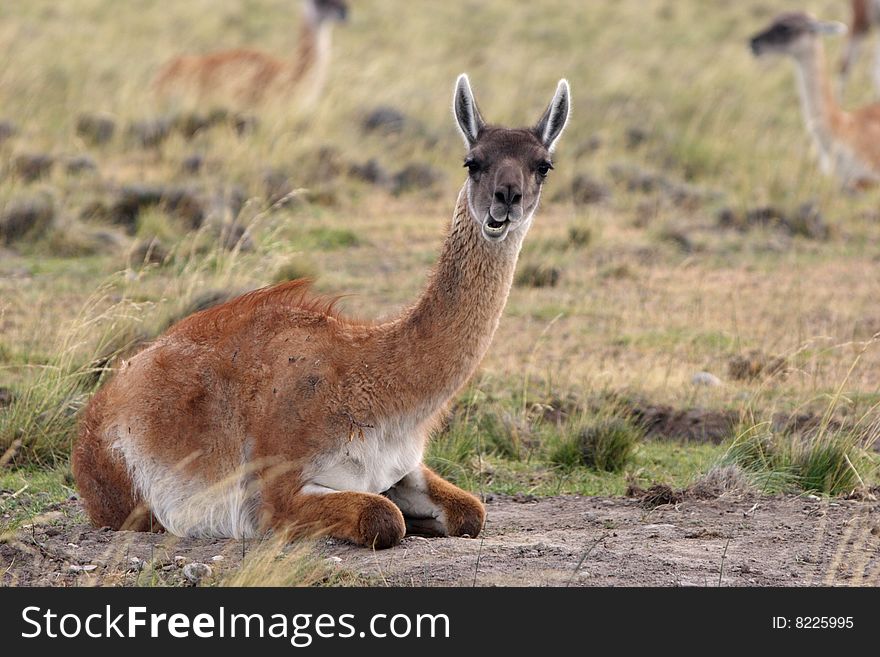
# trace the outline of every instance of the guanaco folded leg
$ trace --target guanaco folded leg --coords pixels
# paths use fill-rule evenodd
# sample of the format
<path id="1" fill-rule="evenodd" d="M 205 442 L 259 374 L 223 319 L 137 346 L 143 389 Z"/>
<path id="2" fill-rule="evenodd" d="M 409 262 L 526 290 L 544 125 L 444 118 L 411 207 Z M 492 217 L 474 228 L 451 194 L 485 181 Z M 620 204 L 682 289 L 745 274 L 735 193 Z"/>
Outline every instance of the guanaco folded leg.
<path id="1" fill-rule="evenodd" d="M 398 544 L 405 534 L 404 518 L 399 508 L 386 498 L 377 494 L 334 490 L 320 486 L 307 485 L 294 494 L 287 494 L 280 485 L 276 484 L 271 491 L 267 491 L 265 503 L 269 526 L 278 531 L 286 532 L 288 536 L 330 536 L 350 541 L 368 547 L 383 549 Z"/>
<path id="2" fill-rule="evenodd" d="M 482 528 L 485 520 L 485 510 L 482 503 L 473 495 L 446 481 L 426 466 L 422 465 L 408 474 L 384 494 L 403 512 L 407 533 L 434 536 L 463 536 L 476 537 Z"/>

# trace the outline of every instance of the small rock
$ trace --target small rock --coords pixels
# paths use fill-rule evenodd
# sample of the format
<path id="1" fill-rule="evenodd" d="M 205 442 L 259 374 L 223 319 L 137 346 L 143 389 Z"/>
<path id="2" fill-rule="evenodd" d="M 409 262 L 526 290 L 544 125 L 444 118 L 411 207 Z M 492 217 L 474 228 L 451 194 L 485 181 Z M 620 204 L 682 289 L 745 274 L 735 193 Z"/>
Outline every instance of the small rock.
<path id="1" fill-rule="evenodd" d="M 130 124 L 128 131 L 129 137 L 145 148 L 150 148 L 158 146 L 167 139 L 171 132 L 172 124 L 170 120 L 162 118 L 148 121 L 140 121 Z"/>
<path id="2" fill-rule="evenodd" d="M 554 287 L 558 284 L 562 274 L 561 270 L 556 267 L 539 264 L 524 264 L 520 269 L 515 278 L 515 284 L 520 287 L 531 287 L 535 288 Z"/>
<path id="3" fill-rule="evenodd" d="M 75 175 L 87 172 L 94 172 L 98 169 L 97 164 L 93 158 L 87 155 L 77 155 L 67 159 L 65 163 L 65 169 L 68 174 Z"/>
<path id="4" fill-rule="evenodd" d="M 225 560 L 225 556 L 221 555 L 215 555 L 210 559 L 214 562 L 220 562 Z"/>
<path id="5" fill-rule="evenodd" d="M 609 188 L 601 182 L 585 174 L 579 174 L 573 179 L 571 188 L 572 194 L 572 198 L 575 204 L 584 205 L 599 203 L 609 198 L 611 193 Z"/>
<path id="6" fill-rule="evenodd" d="M 6 407 L 12 404 L 15 399 L 15 395 L 11 389 L 7 387 L 0 387 L 0 408 Z"/>
<path id="7" fill-rule="evenodd" d="M 385 187 L 390 185 L 391 181 L 391 176 L 383 166 L 374 157 L 363 164 L 352 164 L 349 169 L 349 174 L 353 177 L 373 185 L 381 186 Z"/>
<path id="8" fill-rule="evenodd" d="M 166 190 L 162 197 L 162 203 L 167 210 L 172 214 L 183 220 L 187 223 L 189 229 L 195 230 L 202 226 L 206 212 L 203 202 L 193 190 L 182 188 L 178 189 Z"/>
<path id="9" fill-rule="evenodd" d="M 295 189 L 291 179 L 291 175 L 286 171 L 278 168 L 266 169 L 262 177 L 264 193 L 267 200 L 270 204 L 274 204 L 278 203 L 293 193 Z"/>
<path id="10" fill-rule="evenodd" d="M 36 153 L 25 153 L 17 156 L 13 162 L 13 168 L 16 174 L 25 181 L 30 182 L 37 180 L 48 175 L 54 163 L 54 159 L 51 155 Z"/>
<path id="11" fill-rule="evenodd" d="M 31 198 L 12 201 L 0 213 L 0 244 L 8 245 L 26 237 L 31 238 L 39 236 L 47 230 L 55 216 L 55 209 L 52 197 L 44 194 Z"/>
<path id="12" fill-rule="evenodd" d="M 237 114 L 232 119 L 232 127 L 239 136 L 243 136 L 255 132 L 259 125 L 259 120 L 256 116 L 250 115 Z"/>
<path id="13" fill-rule="evenodd" d="M 379 106 L 366 115 L 362 122 L 362 128 L 365 133 L 378 132 L 389 134 L 400 133 L 404 128 L 407 122 L 407 117 L 400 111 L 393 107 L 387 106 Z"/>
<path id="14" fill-rule="evenodd" d="M 341 563 L 342 561 L 341 557 L 335 556 L 329 556 L 328 558 L 327 556 L 327 561 L 334 563 Z"/>
<path id="15" fill-rule="evenodd" d="M 799 235 L 811 239 L 823 241 L 829 239 L 831 233 L 831 229 L 822 214 L 817 204 L 812 202 L 808 202 L 799 206 L 795 212 L 791 214 L 787 222 L 787 226 L 790 232 L 794 235 Z"/>
<path id="16" fill-rule="evenodd" d="M 143 570 L 146 566 L 146 562 L 143 560 L 135 556 L 129 558 L 129 571 L 134 571 L 138 572 Z"/>
<path id="17" fill-rule="evenodd" d="M 150 240 L 143 240 L 137 243 L 132 250 L 129 261 L 134 267 L 147 264 L 162 264 L 169 257 L 169 252 L 158 239 L 154 238 Z"/>
<path id="18" fill-rule="evenodd" d="M 722 381 L 715 375 L 705 371 L 701 371 L 694 374 L 691 379 L 691 383 L 696 386 L 718 387 L 722 385 Z"/>
<path id="19" fill-rule="evenodd" d="M 185 565 L 183 569 L 183 574 L 186 579 L 193 584 L 197 585 L 205 578 L 210 576 L 213 573 L 211 567 L 206 564 L 198 562 L 194 562 Z"/>
<path id="20" fill-rule="evenodd" d="M 116 123 L 114 119 L 106 115 L 92 114 L 81 114 L 77 119 L 75 131 L 78 136 L 82 138 L 91 145 L 101 145 L 108 142 L 113 138 L 116 127 Z"/>
<path id="21" fill-rule="evenodd" d="M 595 134 L 582 141 L 576 146 L 575 151 L 576 155 L 581 156 L 588 155 L 597 151 L 603 146 L 603 140 L 601 136 L 597 134 Z"/>
<path id="22" fill-rule="evenodd" d="M 648 137 L 648 132 L 643 127 L 634 126 L 627 129 L 626 134 L 626 144 L 628 149 L 632 150 L 638 148 Z"/>
<path id="23" fill-rule="evenodd" d="M 396 194 L 409 191 L 423 191 L 432 188 L 443 180 L 443 174 L 433 167 L 427 164 L 421 163 L 414 163 L 409 165 L 394 175 L 392 182 L 393 192 Z"/>
<path id="24" fill-rule="evenodd" d="M 130 185 L 122 188 L 116 199 L 106 212 L 108 220 L 115 224 L 123 226 L 131 233 L 135 232 L 141 211 L 150 206 L 161 205 L 171 214 L 185 221 L 188 228 L 195 230 L 203 223 L 206 211 L 201 199 L 194 191 L 186 188 L 175 188 L 169 189 L 154 185 Z"/>
<path id="25" fill-rule="evenodd" d="M 174 126 L 182 135 L 188 139 L 195 137 L 198 133 L 211 127 L 218 119 L 194 113 L 189 113 L 177 117 L 174 121 Z M 225 116 L 219 117 L 219 120 L 225 120 Z"/>
<path id="26" fill-rule="evenodd" d="M 789 366 L 786 358 L 778 356 L 772 356 L 757 350 L 752 350 L 745 354 L 735 355 L 728 360 L 728 374 L 731 379 L 739 381 L 754 380 L 760 378 L 766 378 L 777 376 L 784 378 L 789 372 Z"/>
<path id="27" fill-rule="evenodd" d="M 204 157 L 197 154 L 193 154 L 184 159 L 181 164 L 181 168 L 185 173 L 196 174 L 200 172 L 204 164 Z"/>
<path id="28" fill-rule="evenodd" d="M 187 559 L 183 556 L 179 555 L 175 555 L 173 559 L 175 565 L 180 568 L 184 566 L 187 562 Z"/>
<path id="29" fill-rule="evenodd" d="M 93 571 L 97 569 L 97 565 L 91 564 L 83 565 L 79 565 L 71 564 L 68 568 L 69 571 L 74 573 L 85 572 L 89 572 Z"/>
<path id="30" fill-rule="evenodd" d="M 252 252 L 254 249 L 254 243 L 250 233 L 246 226 L 236 222 L 233 222 L 225 225 L 221 228 L 220 243 L 223 248 L 230 251 L 237 248 L 241 252 Z"/>
<path id="31" fill-rule="evenodd" d="M 17 134 L 17 129 L 15 125 L 11 122 L 7 120 L 2 120 L 0 123 L 0 146 L 6 141 Z"/>

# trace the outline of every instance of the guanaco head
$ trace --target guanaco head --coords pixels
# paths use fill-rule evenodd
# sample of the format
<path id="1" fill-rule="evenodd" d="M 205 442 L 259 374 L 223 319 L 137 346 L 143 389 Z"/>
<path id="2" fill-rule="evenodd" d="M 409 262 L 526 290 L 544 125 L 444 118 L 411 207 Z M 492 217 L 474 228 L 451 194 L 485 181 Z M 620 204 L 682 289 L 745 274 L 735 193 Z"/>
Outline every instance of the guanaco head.
<path id="1" fill-rule="evenodd" d="M 846 33 L 847 29 L 844 24 L 837 22 L 827 22 L 818 20 L 810 15 L 802 12 L 787 12 L 777 16 L 767 28 L 753 37 L 750 42 L 752 51 L 755 56 L 762 56 L 766 54 L 781 54 L 797 57 L 807 54 L 812 51 L 816 40 L 823 35 Z"/>
<path id="2" fill-rule="evenodd" d="M 552 167 L 551 154 L 568 120 L 570 107 L 570 92 L 568 82 L 564 79 L 559 81 L 555 94 L 544 114 L 533 127 L 517 129 L 488 125 L 484 122 L 473 95 L 468 77 L 463 73 L 456 82 L 453 103 L 453 112 L 468 149 L 463 165 L 468 168 L 467 194 L 471 216 L 481 224 L 483 238 L 489 241 L 503 241 L 510 231 L 527 229 L 538 203 L 543 184 Z"/>
<path id="3" fill-rule="evenodd" d="M 304 0 L 304 8 L 308 17 L 318 24 L 347 21 L 348 15 L 348 3 L 344 0 Z"/>

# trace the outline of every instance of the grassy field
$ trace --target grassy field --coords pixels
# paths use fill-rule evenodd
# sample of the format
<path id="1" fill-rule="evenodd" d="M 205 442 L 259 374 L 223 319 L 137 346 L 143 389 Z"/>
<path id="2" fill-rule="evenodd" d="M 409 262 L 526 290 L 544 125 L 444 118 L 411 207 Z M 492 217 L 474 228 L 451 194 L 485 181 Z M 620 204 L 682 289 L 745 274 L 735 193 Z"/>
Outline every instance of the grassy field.
<path id="1" fill-rule="evenodd" d="M 494 123 L 523 124 L 536 119 L 561 76 L 572 82 L 573 109 L 502 323 L 480 373 L 458 401 L 430 451 L 429 463 L 461 485 L 486 493 L 622 495 L 630 484 L 686 487 L 716 466 L 735 462 L 764 489 L 842 494 L 876 485 L 880 384 L 880 250 L 880 191 L 852 195 L 821 174 L 804 129 L 790 64 L 753 60 L 746 39 L 791 3 L 663 0 L 419 3 L 353 2 L 351 22 L 337 29 L 326 92 L 311 114 L 277 102 L 248 113 L 242 135 L 228 121 L 194 130 L 177 129 L 145 146 L 145 126 L 162 126 L 172 110 L 155 100 L 149 83 L 163 62 L 178 53 L 248 45 L 285 57 L 293 51 L 299 18 L 290 0 L 145 0 L 131 7 L 107 0 L 33 1 L 0 4 L 0 123 L 0 193 L 0 221 L 16 208 L 38 208 L 33 230 L 0 241 L 0 387 L 11 400 L 0 408 L 0 534 L 75 492 L 67 461 L 78 410 L 105 375 L 109 356 L 154 335 L 208 291 L 236 292 L 299 276 L 314 277 L 318 291 L 344 295 L 343 312 L 360 317 L 390 317 L 417 296 L 439 247 L 463 175 L 461 142 L 449 110 L 454 76 L 468 71 L 484 113 Z M 146 204 L 134 218 L 118 217 L 121 190 L 134 184 L 185 193 L 182 203 Z M 846 105 L 868 102 L 872 96 L 866 61 L 849 84 Z M 100 144 L 78 125 L 84 117 L 107 117 L 115 127 L 112 138 Z M 802 4 L 822 18 L 845 20 L 845 3 L 827 0 Z M 401 114 L 395 124 L 369 131 L 366 120 L 382 106 Z M 218 108 L 185 108 L 192 123 Z M 30 176 L 43 154 L 53 163 Z M 838 56 L 841 40 L 828 40 L 829 54 Z"/>

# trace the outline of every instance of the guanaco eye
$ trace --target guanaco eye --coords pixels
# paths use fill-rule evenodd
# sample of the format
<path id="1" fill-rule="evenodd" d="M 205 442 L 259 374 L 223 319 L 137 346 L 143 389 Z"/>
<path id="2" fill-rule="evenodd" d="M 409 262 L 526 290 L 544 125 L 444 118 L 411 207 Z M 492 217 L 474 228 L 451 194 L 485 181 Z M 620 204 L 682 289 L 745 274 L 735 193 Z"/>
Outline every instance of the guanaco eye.
<path id="1" fill-rule="evenodd" d="M 464 167 L 468 168 L 469 174 L 473 176 L 477 174 L 481 171 L 481 164 L 473 159 L 469 158 L 464 161 Z"/>
<path id="2" fill-rule="evenodd" d="M 546 177 L 551 169 L 553 168 L 552 164 L 548 161 L 543 161 L 537 165 L 537 172 L 540 177 Z"/>

